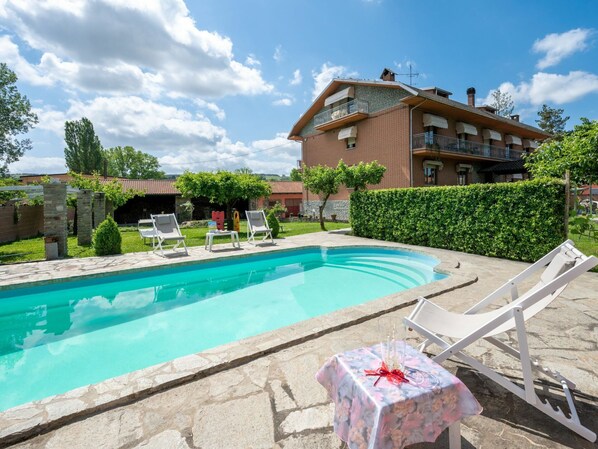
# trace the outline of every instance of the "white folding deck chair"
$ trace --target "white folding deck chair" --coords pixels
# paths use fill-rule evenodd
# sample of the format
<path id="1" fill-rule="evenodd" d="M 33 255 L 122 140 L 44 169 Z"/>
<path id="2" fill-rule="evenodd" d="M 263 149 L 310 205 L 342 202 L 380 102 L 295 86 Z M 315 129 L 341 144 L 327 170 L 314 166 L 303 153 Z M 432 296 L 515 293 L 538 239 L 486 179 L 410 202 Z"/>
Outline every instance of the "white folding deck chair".
<path id="1" fill-rule="evenodd" d="M 185 236 L 182 235 L 178 223 L 174 214 L 159 214 L 157 215 L 150 215 L 153 221 L 155 237 L 153 241 L 153 249 L 154 253 L 158 253 L 164 257 L 165 255 L 165 249 L 170 249 L 173 253 L 177 253 L 177 249 L 182 246 L 183 251 L 179 252 L 188 255 L 188 251 L 185 242 Z"/>
<path id="2" fill-rule="evenodd" d="M 141 238 L 142 238 L 145 245 L 145 239 L 151 239 L 152 247 L 154 246 L 154 241 L 157 236 L 156 231 L 154 227 L 154 223 L 152 219 L 140 219 L 138 222 L 138 226 L 137 228 Z M 146 226 L 148 227 L 141 227 Z"/>
<path id="3" fill-rule="evenodd" d="M 462 314 L 449 312 L 421 297 L 412 313 L 404 320 L 407 326 L 423 335 L 427 340 L 418 348 L 422 351 L 431 344 L 437 344 L 443 350 L 432 359 L 440 364 L 453 355 L 530 404 L 591 442 L 596 441 L 596 434 L 581 424 L 570 390 L 575 389 L 575 384 L 557 372 L 541 366 L 538 362 L 530 358 L 525 325 L 525 321 L 542 310 L 558 297 L 570 282 L 598 264 L 598 258 L 592 256 L 588 257 L 575 248 L 572 241 L 568 240 Z M 522 388 L 502 375 L 462 352 L 468 346 L 482 338 L 520 361 L 524 387 Z M 555 380 L 562 386 L 570 411 L 570 417 L 565 416 L 559 407 L 554 408 L 548 401 L 542 401 L 537 395 L 534 388 L 532 369 Z M 545 268 L 538 283 L 522 295 L 518 294 L 518 284 Z M 513 329 L 517 332 L 518 350 L 499 340 L 493 336 Z M 511 301 L 502 307 L 481 313 L 481 310 L 510 293 Z"/>
<path id="4" fill-rule="evenodd" d="M 263 210 L 257 211 L 246 211 L 247 223 L 247 242 L 255 245 L 256 243 L 255 236 L 262 234 L 264 235 L 261 242 L 264 242 L 269 237 L 273 245 L 274 243 L 272 232 L 268 225 L 265 214 Z"/>

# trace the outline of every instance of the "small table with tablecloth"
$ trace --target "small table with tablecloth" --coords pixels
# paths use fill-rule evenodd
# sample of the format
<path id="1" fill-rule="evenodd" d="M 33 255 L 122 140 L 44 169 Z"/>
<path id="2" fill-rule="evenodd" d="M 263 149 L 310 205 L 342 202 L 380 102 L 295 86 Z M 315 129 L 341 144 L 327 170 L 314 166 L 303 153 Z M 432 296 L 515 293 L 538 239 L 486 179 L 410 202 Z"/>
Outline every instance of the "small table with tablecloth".
<path id="1" fill-rule="evenodd" d="M 335 404 L 334 430 L 350 449 L 395 449 L 419 442 L 434 442 L 444 429 L 449 428 L 450 449 L 460 449 L 460 420 L 465 417 L 479 414 L 483 410 L 472 394 L 460 380 L 423 354 L 401 341 L 396 341 L 396 353 L 400 354 L 404 364 L 403 372 L 408 382 L 393 383 L 391 378 L 370 375 L 372 371 L 380 369 L 384 354 L 388 354 L 388 344 L 382 343 L 370 347 L 356 349 L 332 356 L 317 373 L 316 378 L 328 391 L 330 397 Z"/>

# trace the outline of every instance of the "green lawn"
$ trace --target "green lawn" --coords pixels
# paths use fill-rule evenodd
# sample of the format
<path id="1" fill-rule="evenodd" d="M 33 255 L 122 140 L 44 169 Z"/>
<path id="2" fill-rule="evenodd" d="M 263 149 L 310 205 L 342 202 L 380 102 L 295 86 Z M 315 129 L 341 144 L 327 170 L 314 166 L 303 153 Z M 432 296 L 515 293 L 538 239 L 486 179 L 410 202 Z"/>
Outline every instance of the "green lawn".
<path id="1" fill-rule="evenodd" d="M 40 260 L 45 259 L 43 237 L 38 237 L 0 245 L 0 264 Z M 151 241 L 143 242 L 135 228 L 121 228 L 122 240 L 122 253 L 151 251 Z M 283 224 L 283 229 L 277 238 L 282 238 L 321 231 L 318 222 L 289 222 Z M 199 246 L 204 244 L 207 228 L 187 228 L 181 230 L 186 237 L 186 246 Z M 70 236 L 68 240 L 68 252 L 70 257 L 89 257 L 95 255 L 93 247 L 86 247 L 77 245 L 77 238 Z M 331 223 L 326 223 L 327 230 L 335 230 L 349 227 L 347 223 Z M 246 240 L 246 222 L 241 221 L 240 240 Z M 231 241 L 229 236 L 215 239 L 215 243 Z"/>

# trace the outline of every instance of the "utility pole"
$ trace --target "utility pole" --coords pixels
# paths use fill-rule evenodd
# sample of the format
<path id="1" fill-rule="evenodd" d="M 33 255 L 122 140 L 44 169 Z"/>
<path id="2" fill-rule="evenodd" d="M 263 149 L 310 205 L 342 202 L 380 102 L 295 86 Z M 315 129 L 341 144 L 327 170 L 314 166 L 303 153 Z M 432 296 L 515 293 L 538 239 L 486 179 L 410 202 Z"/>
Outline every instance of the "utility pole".
<path id="1" fill-rule="evenodd" d="M 402 74 L 398 74 L 396 75 L 403 76 L 408 76 L 410 81 L 409 80 L 409 85 L 415 85 L 412 83 L 412 79 L 420 75 L 420 73 L 414 73 L 412 70 L 412 66 L 410 62 L 409 67 L 409 73 Z"/>

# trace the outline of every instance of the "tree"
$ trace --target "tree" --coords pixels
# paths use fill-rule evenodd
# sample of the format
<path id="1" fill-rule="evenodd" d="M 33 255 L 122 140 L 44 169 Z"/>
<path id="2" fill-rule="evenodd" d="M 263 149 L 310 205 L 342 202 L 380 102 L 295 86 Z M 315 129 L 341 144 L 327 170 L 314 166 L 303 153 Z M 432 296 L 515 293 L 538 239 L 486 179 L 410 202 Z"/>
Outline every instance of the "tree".
<path id="1" fill-rule="evenodd" d="M 11 200 L 25 198 L 27 195 L 22 191 L 11 190 L 9 191 L 0 191 L 0 205 L 4 204 Z M 0 187 L 16 186 L 20 185 L 19 181 L 16 179 L 8 177 L 3 177 L 5 178 L 0 177 Z"/>
<path id="2" fill-rule="evenodd" d="M 309 167 L 304 164 L 303 169 L 302 178 L 305 188 L 313 193 L 318 195 L 321 201 L 319 208 L 319 219 L 321 230 L 326 231 L 323 216 L 323 212 L 328 199 L 332 195 L 338 193 L 341 184 L 343 180 L 343 174 L 338 166 L 335 168 L 319 165 Z M 339 165 L 343 162 L 340 160 Z"/>
<path id="3" fill-rule="evenodd" d="M 294 169 L 291 169 L 290 176 L 291 181 L 301 181 L 302 179 L 301 174 L 301 170 L 296 168 L 292 168 Z"/>
<path id="4" fill-rule="evenodd" d="M 260 179 L 254 175 L 242 173 L 234 173 L 227 171 L 220 171 L 216 173 L 204 172 L 194 173 L 186 172 L 175 180 L 175 187 L 181 192 L 182 196 L 191 198 L 202 197 L 208 198 L 211 203 L 226 206 L 226 217 L 232 218 L 232 209 L 235 203 L 239 200 L 247 200 L 270 196 L 271 192 L 271 187 L 269 183 Z"/>
<path id="5" fill-rule="evenodd" d="M 66 165 L 70 171 L 79 173 L 88 174 L 102 171 L 104 158 L 101 144 L 99 139 L 94 130 L 92 122 L 84 116 L 81 120 L 65 121 L 65 140 L 67 147 L 65 150 Z"/>
<path id="6" fill-rule="evenodd" d="M 343 177 L 342 181 L 346 187 L 354 189 L 355 191 L 366 190 L 368 185 L 376 185 L 380 183 L 387 168 L 374 161 L 365 164 L 362 160 L 358 165 L 348 166 L 341 160 L 339 163 L 339 169 L 341 170 Z"/>
<path id="7" fill-rule="evenodd" d="M 149 154 L 136 150 L 130 146 L 121 147 L 117 146 L 104 151 L 104 156 L 107 162 L 108 168 L 108 175 L 111 176 L 133 179 L 161 179 L 165 178 L 165 172 L 159 170 L 160 166 L 157 158 Z"/>
<path id="8" fill-rule="evenodd" d="M 568 169 L 570 173 L 571 181 L 576 184 L 591 184 L 598 179 L 598 120 L 591 121 L 583 117 L 580 124 L 575 126 L 573 131 L 563 135 L 561 140 L 552 139 L 542 144 L 537 150 L 526 157 L 525 164 L 526 168 L 536 177 L 548 176 L 562 178 Z"/>
<path id="9" fill-rule="evenodd" d="M 542 107 L 538 113 L 539 119 L 535 120 L 539 127 L 543 130 L 553 135 L 557 139 L 562 138 L 566 122 L 569 120 L 570 116 L 563 117 L 564 109 L 552 108 L 543 103 Z"/>
<path id="10" fill-rule="evenodd" d="M 27 97 L 19 93 L 16 86 L 17 77 L 15 73 L 9 69 L 5 63 L 0 63 L 0 176 L 6 175 L 8 168 L 8 164 L 17 161 L 26 151 L 31 149 L 31 143 L 30 139 L 17 139 L 18 135 L 27 133 L 31 127 L 38 123 L 37 115 L 31 111 L 31 106 Z"/>
<path id="11" fill-rule="evenodd" d="M 491 93 L 492 99 L 490 106 L 496 109 L 496 114 L 500 116 L 506 117 L 510 117 L 513 112 L 514 108 L 514 103 L 511 96 L 508 92 L 502 92 L 499 88 Z"/>

